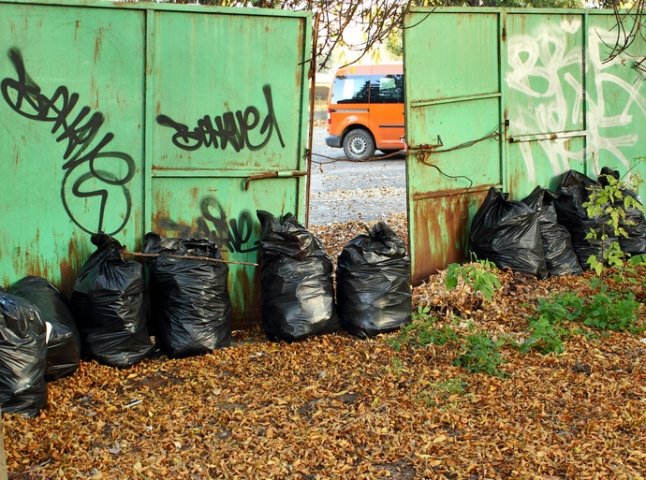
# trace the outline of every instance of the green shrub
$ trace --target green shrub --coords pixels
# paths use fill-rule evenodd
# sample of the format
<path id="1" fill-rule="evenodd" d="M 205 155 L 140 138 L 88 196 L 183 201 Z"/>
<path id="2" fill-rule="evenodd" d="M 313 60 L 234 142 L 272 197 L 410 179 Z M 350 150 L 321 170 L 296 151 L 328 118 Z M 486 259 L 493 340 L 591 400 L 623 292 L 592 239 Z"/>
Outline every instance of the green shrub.
<path id="1" fill-rule="evenodd" d="M 504 373 L 498 367 L 504 362 L 499 351 L 499 345 L 492 339 L 488 336 L 482 333 L 476 333 L 467 336 L 462 346 L 460 355 L 455 359 L 454 364 L 463 368 L 472 373 L 485 373 L 495 376 L 504 376 Z"/>
<path id="2" fill-rule="evenodd" d="M 637 302 L 634 294 L 630 292 L 623 292 L 607 291 L 591 296 L 582 313 L 582 319 L 584 325 L 602 330 L 625 331 L 636 333 L 642 331 L 643 327 L 638 323 L 638 311 L 640 304 Z"/>
<path id="3" fill-rule="evenodd" d="M 412 315 L 412 322 L 401 329 L 397 336 L 389 339 L 388 343 L 394 349 L 399 352 L 404 345 L 415 347 L 423 347 L 430 344 L 440 345 L 444 345 L 451 342 L 456 342 L 460 339 L 454 329 L 449 326 L 438 326 L 436 317 L 431 316 L 429 307 L 418 306 L 417 312 Z"/>
<path id="4" fill-rule="evenodd" d="M 572 332 L 564 326 L 566 322 L 577 322 L 589 327 L 601 330 L 624 331 L 636 333 L 644 330 L 643 322 L 640 323 L 638 315 L 640 304 L 632 292 L 619 292 L 610 290 L 602 278 L 592 278 L 590 284 L 594 292 L 583 299 L 572 292 L 564 292 L 538 301 L 536 316 L 530 319 L 528 327 L 531 336 L 518 346 L 521 351 L 526 352 L 536 350 L 545 353 L 555 352 L 560 353 L 564 351 L 564 346 L 563 342 Z M 573 333 L 582 333 L 581 328 Z M 585 331 L 586 336 L 590 336 L 590 331 Z"/>
<path id="5" fill-rule="evenodd" d="M 599 259 L 593 254 L 586 260 L 590 268 L 600 275 L 609 267 L 620 267 L 624 265 L 627 256 L 622 250 L 617 238 L 621 237 L 627 238 L 628 234 L 624 227 L 632 225 L 632 221 L 625 218 L 627 211 L 634 208 L 644 213 L 644 206 L 632 195 L 625 194 L 627 190 L 635 190 L 638 186 L 618 179 L 611 175 L 600 175 L 600 179 L 604 180 L 605 185 L 596 185 L 590 189 L 590 193 L 587 202 L 583 203 L 589 217 L 601 219 L 599 231 L 591 228 L 585 238 L 589 240 L 601 240 L 601 254 Z"/>
<path id="6" fill-rule="evenodd" d="M 584 306 L 584 301 L 579 296 L 572 292 L 563 292 L 547 299 L 539 299 L 537 310 L 538 317 L 544 317 L 549 323 L 553 324 L 568 321 L 573 321 L 580 317 L 582 311 Z"/>
<path id="7" fill-rule="evenodd" d="M 456 288 L 461 278 L 465 284 L 470 286 L 475 293 L 480 292 L 487 301 L 491 302 L 495 292 L 501 285 L 500 281 L 496 273 L 497 269 L 493 263 L 487 260 L 480 260 L 470 264 L 461 265 L 455 263 L 448 265 L 445 278 L 445 285 L 448 290 L 452 290 Z"/>
<path id="8" fill-rule="evenodd" d="M 519 346 L 521 351 L 526 353 L 533 349 L 545 354 L 553 352 L 556 353 L 561 353 L 565 350 L 563 340 L 569 333 L 570 331 L 560 326 L 558 322 L 551 322 L 545 316 L 541 316 L 537 319 L 531 320 L 529 324 L 530 337 Z"/>

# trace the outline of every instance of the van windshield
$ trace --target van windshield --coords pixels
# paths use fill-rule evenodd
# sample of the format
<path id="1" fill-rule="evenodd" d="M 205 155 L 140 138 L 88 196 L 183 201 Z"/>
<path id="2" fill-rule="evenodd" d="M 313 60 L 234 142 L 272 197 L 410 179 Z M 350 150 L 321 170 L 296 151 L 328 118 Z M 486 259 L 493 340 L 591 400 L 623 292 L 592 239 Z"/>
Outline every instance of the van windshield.
<path id="1" fill-rule="evenodd" d="M 387 75 L 349 75 L 336 77 L 334 81 L 331 103 L 335 104 L 350 103 L 403 103 L 404 96 L 403 91 L 403 74 L 389 74 Z"/>

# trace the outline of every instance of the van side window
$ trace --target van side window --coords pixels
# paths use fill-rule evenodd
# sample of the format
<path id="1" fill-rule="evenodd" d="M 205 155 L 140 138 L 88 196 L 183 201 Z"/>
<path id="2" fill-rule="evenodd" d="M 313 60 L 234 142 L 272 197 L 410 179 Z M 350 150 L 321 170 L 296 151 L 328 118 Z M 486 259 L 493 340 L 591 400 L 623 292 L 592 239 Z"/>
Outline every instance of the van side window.
<path id="1" fill-rule="evenodd" d="M 370 95 L 370 103 L 403 103 L 404 99 L 403 88 L 403 75 L 391 74 L 383 76 L 373 76 L 371 80 Z"/>
<path id="2" fill-rule="evenodd" d="M 332 103 L 340 104 L 345 103 L 369 103 L 369 93 L 371 76 L 349 75 L 347 76 L 339 76 L 334 80 L 333 91 L 331 99 Z"/>

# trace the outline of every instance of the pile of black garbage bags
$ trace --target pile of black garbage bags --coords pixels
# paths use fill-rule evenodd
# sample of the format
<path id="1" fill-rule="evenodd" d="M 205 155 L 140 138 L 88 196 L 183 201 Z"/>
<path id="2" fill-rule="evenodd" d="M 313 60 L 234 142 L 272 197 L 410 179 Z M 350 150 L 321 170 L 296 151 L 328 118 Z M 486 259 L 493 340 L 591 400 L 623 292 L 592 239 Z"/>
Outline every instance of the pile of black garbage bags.
<path id="1" fill-rule="evenodd" d="M 29 276 L 0 291 L 0 405 L 3 412 L 19 412 L 33 417 L 47 402 L 47 383 L 75 372 L 82 359 L 92 359 L 109 366 L 128 367 L 159 351 L 173 358 L 202 354 L 231 344 L 231 306 L 227 285 L 228 269 L 217 246 L 209 240 L 165 238 L 155 233 L 146 234 L 144 242 L 145 264 L 124 257 L 122 245 L 112 237 L 99 233 L 90 238 L 97 249 L 82 266 L 68 302 L 56 287 L 43 278 Z M 408 258 L 404 244 L 385 223 L 379 223 L 369 233 L 358 236 L 346 246 L 339 258 L 336 278 L 338 293 L 335 302 L 333 265 L 320 240 L 288 214 L 278 218 L 261 210 L 260 267 L 263 329 L 270 339 L 293 341 L 336 331 L 342 327 L 359 337 L 369 337 L 396 329 L 410 320 L 411 300 Z"/>
<path id="2" fill-rule="evenodd" d="M 315 335 L 334 332 L 341 327 L 353 334 L 365 338 L 395 330 L 410 320 L 411 300 L 409 261 L 404 243 L 384 222 L 380 222 L 365 234 L 358 235 L 345 246 L 337 261 L 336 280 L 337 293 L 335 304 L 333 263 L 318 238 L 304 227 L 289 213 L 279 218 L 260 210 L 258 216 L 262 226 L 260 242 L 260 270 L 262 301 L 262 327 L 269 338 L 289 341 L 302 340 Z"/>
<path id="3" fill-rule="evenodd" d="M 26 277 L 0 293 L 0 404 L 3 412 L 19 412 L 33 417 L 47 402 L 47 382 L 74 373 L 82 359 L 94 359 L 103 364 L 118 367 L 129 367 L 152 354 L 157 348 L 171 357 L 180 357 L 205 353 L 231 342 L 231 309 L 227 287 L 228 268 L 216 246 L 208 240 L 168 239 L 150 232 L 145 239 L 145 252 L 151 254 L 146 278 L 144 265 L 122 257 L 123 248 L 117 240 L 105 234 L 94 234 L 91 239 L 97 249 L 81 268 L 69 301 L 48 281 L 39 277 Z"/>
<path id="4" fill-rule="evenodd" d="M 477 258 L 490 260 L 500 268 L 506 268 L 544 278 L 550 275 L 578 275 L 589 268 L 587 261 L 591 255 L 600 258 L 603 248 L 600 232 L 605 218 L 601 217 L 590 218 L 583 204 L 587 202 L 594 188 L 602 186 L 607 174 L 619 179 L 619 172 L 603 167 L 598 182 L 574 170 L 567 171 L 561 176 L 556 193 L 537 186 L 528 197 L 520 201 L 509 200 L 508 195 L 492 187 L 473 220 L 470 235 L 470 248 Z M 606 239 L 607 243 L 618 240 L 623 251 L 632 255 L 646 253 L 646 221 L 642 212 L 636 209 L 629 209 L 626 213 L 626 222 L 622 226 L 628 234 L 628 238 Z M 599 240 L 585 238 L 591 230 L 598 232 Z M 625 194 L 637 198 L 634 192 L 626 190 Z"/>
<path id="5" fill-rule="evenodd" d="M 78 368 L 80 360 L 80 337 L 74 320 L 63 296 L 53 285 L 43 278 L 30 276 L 22 279 L 11 286 L 8 291 L 0 290 L 0 403 L 3 412 L 20 412 L 30 416 L 36 415 L 40 409 L 47 404 L 47 381 L 52 381 L 72 373 Z"/>

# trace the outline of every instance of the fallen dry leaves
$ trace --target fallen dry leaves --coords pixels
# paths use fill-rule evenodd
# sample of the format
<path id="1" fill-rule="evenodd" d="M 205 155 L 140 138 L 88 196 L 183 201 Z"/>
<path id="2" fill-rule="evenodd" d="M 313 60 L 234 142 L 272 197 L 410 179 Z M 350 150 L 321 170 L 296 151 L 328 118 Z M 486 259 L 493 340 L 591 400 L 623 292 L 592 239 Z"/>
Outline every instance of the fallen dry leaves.
<path id="1" fill-rule="evenodd" d="M 387 342 L 394 334 L 363 341 L 341 333 L 291 344 L 266 342 L 260 330 L 237 332 L 235 345 L 203 356 L 174 360 L 155 357 L 123 371 L 85 361 L 74 376 L 49 384 L 49 407 L 34 419 L 4 414 L 4 431 L 10 479 L 207 479 L 212 478 L 289 479 L 479 479 L 492 478 L 589 479 L 643 479 L 646 462 L 646 377 L 644 363 L 646 344 L 638 335 L 611 333 L 595 339 L 579 335 L 568 340 L 565 353 L 559 355 L 523 354 L 512 348 L 503 349 L 505 378 L 468 373 L 451 364 L 456 352 L 450 347 L 431 346 L 395 352 Z M 500 276 L 504 287 L 492 303 L 484 303 L 464 289 L 446 291 L 439 273 L 414 290 L 414 304 L 429 304 L 437 314 L 467 319 L 491 334 L 520 335 L 525 329 L 535 299 L 560 290 L 582 291 L 585 285 L 581 278 L 555 278 L 543 281 L 506 272 Z M 334 257 L 348 240 L 361 231 L 357 223 L 315 228 Z M 456 379 L 465 385 L 461 393 L 438 393 L 433 386 Z M 388 223 L 405 238 L 404 216 L 391 219 Z M 645 291 L 635 291 L 644 309 Z"/>

